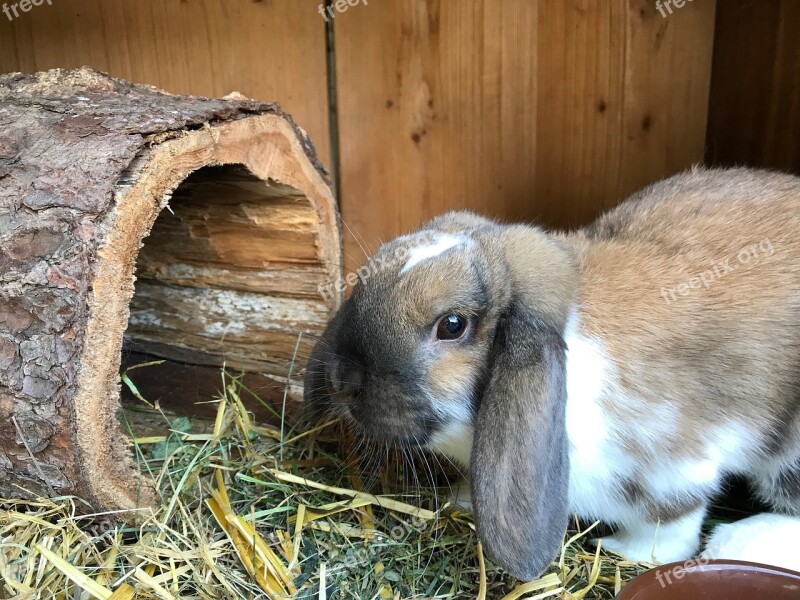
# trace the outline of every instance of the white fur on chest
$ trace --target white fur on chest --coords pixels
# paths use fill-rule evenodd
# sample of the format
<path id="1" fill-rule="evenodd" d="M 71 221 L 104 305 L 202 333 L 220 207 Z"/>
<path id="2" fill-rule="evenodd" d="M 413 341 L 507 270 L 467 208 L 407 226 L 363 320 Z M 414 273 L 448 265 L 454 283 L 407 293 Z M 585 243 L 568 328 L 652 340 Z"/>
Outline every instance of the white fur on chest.
<path id="1" fill-rule="evenodd" d="M 674 460 L 667 451 L 678 437 L 679 410 L 672 404 L 634 397 L 619 385 L 615 367 L 602 342 L 580 333 L 577 313 L 573 312 L 565 331 L 567 350 L 567 393 L 566 422 L 570 451 L 570 474 L 569 497 L 572 511 L 585 518 L 623 524 L 639 522 L 643 517 L 643 507 L 632 504 L 625 486 L 637 486 L 658 504 L 669 505 L 701 488 L 714 484 L 719 479 L 719 464 L 715 461 L 699 460 Z M 646 456 L 632 454 L 631 447 L 646 449 Z M 614 406 L 614 415 L 608 414 L 612 402 Z"/>
<path id="2" fill-rule="evenodd" d="M 615 436 L 615 430 L 602 403 L 602 398 L 612 386 L 613 366 L 601 344 L 580 334 L 577 314 L 573 312 L 566 327 L 565 340 L 567 347 L 566 378 L 567 395 L 566 420 L 570 459 L 569 496 L 572 510 L 587 518 L 613 520 L 618 522 L 629 516 L 619 501 L 620 482 L 633 476 L 636 465 Z"/>

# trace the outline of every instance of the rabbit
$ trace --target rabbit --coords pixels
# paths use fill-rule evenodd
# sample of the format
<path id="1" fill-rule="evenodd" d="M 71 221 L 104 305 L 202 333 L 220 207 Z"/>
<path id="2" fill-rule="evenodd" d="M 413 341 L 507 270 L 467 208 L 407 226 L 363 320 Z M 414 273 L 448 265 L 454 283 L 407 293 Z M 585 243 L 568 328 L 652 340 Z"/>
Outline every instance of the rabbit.
<path id="1" fill-rule="evenodd" d="M 570 514 L 611 524 L 616 532 L 602 539 L 603 547 L 635 561 L 662 563 L 686 559 L 697 553 L 705 510 L 731 473 L 749 477 L 757 494 L 778 512 L 800 515 L 800 177 L 759 170 L 694 168 L 643 189 L 587 227 L 570 232 L 549 232 L 535 226 L 499 223 L 469 212 L 450 212 L 382 246 L 359 272 L 360 278 L 314 348 L 305 375 L 305 403 L 309 415 L 340 414 L 362 435 L 387 443 L 416 444 L 448 456 L 468 469 L 476 527 L 488 557 L 518 579 L 530 580 L 542 573 L 559 552 Z"/>

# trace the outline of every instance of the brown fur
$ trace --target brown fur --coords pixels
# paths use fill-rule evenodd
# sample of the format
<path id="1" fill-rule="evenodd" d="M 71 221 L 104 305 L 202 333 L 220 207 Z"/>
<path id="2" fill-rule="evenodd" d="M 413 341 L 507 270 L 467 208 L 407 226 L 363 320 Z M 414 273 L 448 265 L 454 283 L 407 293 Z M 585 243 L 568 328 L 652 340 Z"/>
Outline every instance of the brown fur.
<path id="1" fill-rule="evenodd" d="M 623 482 L 622 491 L 628 498 L 630 503 L 643 506 L 648 519 L 653 523 L 660 522 L 664 523 L 673 521 L 703 506 L 706 498 L 689 496 L 683 497 L 676 502 L 664 503 L 653 497 L 642 483 L 635 479 Z"/>
<path id="2" fill-rule="evenodd" d="M 679 406 L 681 435 L 670 442 L 668 450 L 674 457 L 695 455 L 705 442 L 705 425 L 728 417 L 751 425 L 763 434 L 766 447 L 774 439 L 773 449 L 796 453 L 800 447 L 800 186 L 800 180 L 788 175 L 748 170 L 709 171 L 697 169 L 648 187 L 586 229 L 562 238 L 574 251 L 581 268 L 580 315 L 585 334 L 604 340 L 628 392 L 646 403 L 663 402 Z M 714 278 L 708 287 L 692 288 L 686 296 L 667 294 L 668 304 L 661 293 L 662 288 L 674 288 L 727 259 L 737 269 Z M 775 253 L 739 266 L 738 251 L 768 238 Z M 621 421 L 635 421 L 641 414 L 631 415 L 611 397 L 606 399 L 606 408 Z"/>

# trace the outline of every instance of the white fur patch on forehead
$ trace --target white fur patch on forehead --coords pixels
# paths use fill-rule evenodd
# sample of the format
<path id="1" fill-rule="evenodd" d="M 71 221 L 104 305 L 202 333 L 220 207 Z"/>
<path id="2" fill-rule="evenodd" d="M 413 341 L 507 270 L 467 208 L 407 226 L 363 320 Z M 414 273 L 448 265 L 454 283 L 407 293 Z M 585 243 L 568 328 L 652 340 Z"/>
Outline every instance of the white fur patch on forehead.
<path id="1" fill-rule="evenodd" d="M 406 263 L 400 271 L 401 275 L 422 262 L 440 255 L 450 249 L 460 245 L 464 244 L 469 240 L 464 236 L 456 236 L 448 234 L 442 234 L 433 242 L 412 248 L 408 252 L 408 259 Z"/>

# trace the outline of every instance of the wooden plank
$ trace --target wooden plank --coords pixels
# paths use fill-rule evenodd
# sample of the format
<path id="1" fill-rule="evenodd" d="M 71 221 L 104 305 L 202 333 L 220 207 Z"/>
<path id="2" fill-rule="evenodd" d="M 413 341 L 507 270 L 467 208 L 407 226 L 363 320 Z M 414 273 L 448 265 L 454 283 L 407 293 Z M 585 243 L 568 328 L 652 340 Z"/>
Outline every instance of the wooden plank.
<path id="1" fill-rule="evenodd" d="M 330 158 L 325 29 L 323 20 L 317 11 L 318 0 L 231 1 L 227 0 L 56 0 L 50 5 L 45 3 L 10 21 L 0 12 L 0 72 L 31 72 L 58 67 L 72 68 L 86 65 L 132 81 L 152 84 L 174 93 L 222 96 L 234 90 L 253 98 L 278 101 L 311 136 L 324 163 L 330 168 Z"/>
<path id="2" fill-rule="evenodd" d="M 665 8 L 663 17 L 658 11 L 653 0 L 637 0 L 629 3 L 627 18 L 625 86 L 623 115 L 622 154 L 619 159 L 620 181 L 616 197 L 608 197 L 607 202 L 612 205 L 643 186 L 702 162 L 704 158 L 714 38 L 716 0 L 700 0 L 686 3 L 669 14 Z M 582 216 L 592 218 L 592 211 Z"/>
<path id="3" fill-rule="evenodd" d="M 626 2 L 562 2 L 547 0 L 540 4 L 534 50 L 537 54 L 536 93 L 535 169 L 524 182 L 531 196 L 526 217 L 548 224 L 571 225 L 587 221 L 602 208 L 618 201 L 625 112 L 626 42 Z M 522 138 L 518 143 L 531 143 Z"/>
<path id="4" fill-rule="evenodd" d="M 347 265 L 351 268 L 364 260 L 359 241 L 370 251 L 381 241 L 412 229 L 431 216 L 453 208 L 466 208 L 504 219 L 524 219 L 558 227 L 584 223 L 637 187 L 702 160 L 708 99 L 714 12 L 714 1 L 693 2 L 664 19 L 649 0 L 571 0 L 440 2 L 433 0 L 406 0 L 355 6 L 334 18 L 341 168 L 340 181 L 342 215 L 354 232 L 346 232 Z"/>
<path id="5" fill-rule="evenodd" d="M 707 161 L 711 164 L 727 165 L 744 164 L 800 172 L 800 46 L 797 42 L 797 32 L 800 27 L 800 4 L 791 0 L 767 0 L 756 2 L 745 0 L 727 0 L 719 3 L 709 119 Z"/>
<path id="6" fill-rule="evenodd" d="M 396 2 L 355 6 L 335 19 L 335 44 L 341 173 L 340 184 L 343 219 L 355 233 L 346 232 L 346 264 L 352 268 L 365 259 L 356 237 L 371 252 L 379 243 L 411 229 L 429 217 L 457 206 L 500 216 L 525 214 L 531 191 L 526 182 L 535 168 L 535 149 L 530 142 L 535 130 L 535 53 L 530 50 L 537 26 L 537 3 L 520 0 L 499 3 L 495 9 L 484 2 L 430 2 L 422 0 L 405 0 Z"/>

